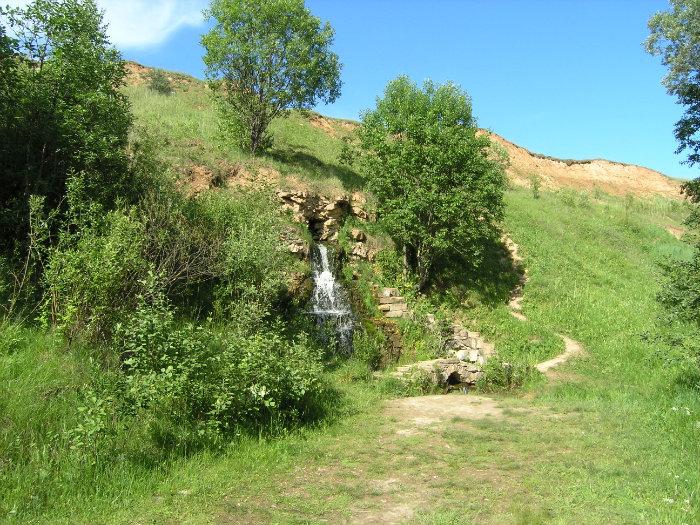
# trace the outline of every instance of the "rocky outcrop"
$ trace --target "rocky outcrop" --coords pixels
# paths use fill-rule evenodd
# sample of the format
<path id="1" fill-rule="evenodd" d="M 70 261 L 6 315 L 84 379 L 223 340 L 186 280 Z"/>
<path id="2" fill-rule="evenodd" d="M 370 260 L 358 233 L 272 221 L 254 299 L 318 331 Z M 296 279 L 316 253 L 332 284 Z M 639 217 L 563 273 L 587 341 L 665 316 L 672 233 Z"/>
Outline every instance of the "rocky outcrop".
<path id="1" fill-rule="evenodd" d="M 351 260 L 359 260 L 374 261 L 376 257 L 377 252 L 376 248 L 371 246 L 368 236 L 361 230 L 357 228 L 353 228 L 349 234 L 350 240 L 352 244 L 350 248 L 349 256 Z"/>
<path id="2" fill-rule="evenodd" d="M 482 367 L 476 364 L 456 358 L 450 358 L 448 359 L 438 359 L 416 363 L 399 367 L 392 375 L 399 379 L 406 379 L 421 375 L 427 376 L 431 383 L 443 388 L 451 386 L 462 385 L 472 385 L 476 383 L 482 374 Z"/>
<path id="3" fill-rule="evenodd" d="M 284 229 L 282 233 L 282 241 L 287 247 L 288 251 L 301 260 L 308 259 L 310 251 L 310 246 L 300 235 L 298 231 L 295 231 L 294 227 L 290 225 L 289 227 Z"/>
<path id="4" fill-rule="evenodd" d="M 314 239 L 318 241 L 337 241 L 338 233 L 344 222 L 348 217 L 353 216 L 360 220 L 365 221 L 369 219 L 369 214 L 365 211 L 366 199 L 359 193 L 354 193 L 350 196 L 328 197 L 303 191 L 279 191 L 277 194 L 282 203 L 283 208 L 290 211 L 295 221 L 307 224 Z"/>
<path id="5" fill-rule="evenodd" d="M 482 338 L 479 332 L 469 331 L 458 323 L 454 323 L 451 327 L 452 334 L 447 339 L 445 343 L 446 349 L 458 359 L 462 361 L 466 361 L 480 365 L 484 365 L 489 357 L 495 352 L 495 346 Z"/>

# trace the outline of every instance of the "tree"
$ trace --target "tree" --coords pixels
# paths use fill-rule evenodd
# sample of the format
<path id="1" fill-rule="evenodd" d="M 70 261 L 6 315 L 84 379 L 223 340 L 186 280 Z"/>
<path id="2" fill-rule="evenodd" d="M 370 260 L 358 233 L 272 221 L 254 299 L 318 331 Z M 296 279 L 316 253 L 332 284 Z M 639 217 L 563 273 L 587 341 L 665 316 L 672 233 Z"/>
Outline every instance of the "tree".
<path id="1" fill-rule="evenodd" d="M 0 37 L 4 44 L 2 74 L 8 69 L 12 74 L 12 85 L 0 81 L 1 96 L 12 101 L 11 117 L 0 122 L 0 135 L 3 139 L 0 169 L 0 249 L 9 247 L 26 233 L 29 195 L 42 195 L 48 207 L 53 208 L 65 203 L 66 182 L 71 175 L 78 174 L 83 178 L 87 195 L 99 202 L 112 203 L 131 190 L 126 149 L 129 131 L 132 122 L 127 99 L 119 90 L 125 74 L 121 57 L 108 41 L 102 15 L 93 0 L 34 0 L 23 9 L 0 9 Z M 7 33 L 14 36 L 14 41 L 7 41 Z"/>
<path id="2" fill-rule="evenodd" d="M 675 135 L 679 143 L 677 154 L 688 150 L 686 163 L 693 165 L 700 163 L 700 62 L 700 2 L 693 0 L 671 0 L 671 10 L 654 14 L 649 21 L 650 34 L 646 42 L 646 49 L 651 55 L 660 56 L 668 71 L 663 81 L 669 94 L 676 96 L 677 100 L 686 110 L 675 126 Z M 700 326 L 700 248 L 700 243 L 696 243 L 695 252 L 692 261 L 673 261 L 665 267 L 666 281 L 660 296 L 661 302 L 666 305 L 673 314 L 685 320 L 694 322 Z M 700 225 L 700 177 L 681 186 L 683 191 L 694 206 L 686 224 L 697 233 Z"/>
<path id="3" fill-rule="evenodd" d="M 700 130 L 700 3 L 696 0 L 671 0 L 672 10 L 655 14 L 649 21 L 650 34 L 646 42 L 646 49 L 652 55 L 661 56 L 663 64 L 669 69 L 663 81 L 668 93 L 676 96 L 678 103 L 685 107 L 685 113 L 675 126 L 675 135 L 679 143 L 677 154 L 689 149 L 687 162 L 692 165 L 700 162 L 700 138 L 697 134 Z"/>
<path id="4" fill-rule="evenodd" d="M 421 89 L 406 77 L 399 77 L 389 83 L 382 99 L 378 99 L 376 109 L 365 112 L 358 132 L 363 170 L 368 188 L 377 198 L 378 218 L 399 248 L 403 251 L 406 266 L 417 275 L 420 289 L 426 288 L 436 262 L 449 260 L 478 265 L 487 242 L 498 238 L 498 222 L 503 218 L 505 177 L 502 163 L 485 134 L 478 133 L 469 96 L 453 83 L 437 85 L 427 80 Z"/>
<path id="5" fill-rule="evenodd" d="M 236 132 L 242 145 L 253 153 L 272 144 L 267 129 L 274 118 L 285 115 L 290 109 L 310 109 L 320 100 L 331 103 L 340 95 L 340 63 L 337 55 L 331 51 L 334 33 L 329 23 L 323 24 L 305 8 L 303 0 L 213 0 L 207 15 L 215 27 L 201 39 L 206 51 L 204 58 L 208 78 L 213 81 L 214 90 L 221 93 L 222 110 L 225 122 Z"/>
<path id="6" fill-rule="evenodd" d="M 171 82 L 165 71 L 155 68 L 157 69 L 152 69 L 148 72 L 147 77 L 148 85 L 149 89 L 157 93 L 168 96 L 172 94 L 174 90 Z"/>

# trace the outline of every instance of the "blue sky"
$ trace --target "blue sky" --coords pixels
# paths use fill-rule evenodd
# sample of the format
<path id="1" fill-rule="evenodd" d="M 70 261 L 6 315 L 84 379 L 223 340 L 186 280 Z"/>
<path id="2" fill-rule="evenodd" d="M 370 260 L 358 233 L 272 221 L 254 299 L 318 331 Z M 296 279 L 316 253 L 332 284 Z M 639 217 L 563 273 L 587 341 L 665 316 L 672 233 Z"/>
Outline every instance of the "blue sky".
<path id="1" fill-rule="evenodd" d="M 680 165 L 672 130 L 682 112 L 660 83 L 664 71 L 658 59 L 647 55 L 641 45 L 647 34 L 646 22 L 651 14 L 668 6 L 663 0 L 307 0 L 307 6 L 316 15 L 331 22 L 336 31 L 335 49 L 343 63 L 343 95 L 334 105 L 318 108 L 323 114 L 356 119 L 361 110 L 369 108 L 391 78 L 404 73 L 416 80 L 455 81 L 471 94 L 478 123 L 533 151 L 564 158 L 604 158 L 648 166 L 672 176 L 688 178 L 698 175 L 698 169 Z M 102 0 L 116 43 L 127 59 L 203 77 L 199 38 L 205 27 L 200 15 L 204 0 L 188 2 L 173 0 Z"/>

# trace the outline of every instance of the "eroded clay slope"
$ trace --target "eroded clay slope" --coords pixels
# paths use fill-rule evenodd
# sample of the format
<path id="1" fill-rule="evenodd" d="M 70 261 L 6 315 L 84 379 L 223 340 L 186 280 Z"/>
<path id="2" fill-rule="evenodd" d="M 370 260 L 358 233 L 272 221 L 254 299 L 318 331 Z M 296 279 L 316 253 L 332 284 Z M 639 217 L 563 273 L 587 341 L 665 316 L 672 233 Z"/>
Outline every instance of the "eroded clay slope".
<path id="1" fill-rule="evenodd" d="M 557 159 L 533 153 L 508 141 L 494 133 L 490 133 L 491 138 L 508 152 L 510 163 L 508 170 L 509 178 L 518 185 L 529 186 L 533 175 L 539 175 L 543 188 L 550 189 L 569 188 L 591 190 L 597 188 L 612 195 L 624 195 L 628 193 L 637 196 L 649 196 L 658 195 L 673 198 L 680 198 L 680 183 L 656 171 L 643 167 L 600 159 L 590 160 L 569 160 Z"/>

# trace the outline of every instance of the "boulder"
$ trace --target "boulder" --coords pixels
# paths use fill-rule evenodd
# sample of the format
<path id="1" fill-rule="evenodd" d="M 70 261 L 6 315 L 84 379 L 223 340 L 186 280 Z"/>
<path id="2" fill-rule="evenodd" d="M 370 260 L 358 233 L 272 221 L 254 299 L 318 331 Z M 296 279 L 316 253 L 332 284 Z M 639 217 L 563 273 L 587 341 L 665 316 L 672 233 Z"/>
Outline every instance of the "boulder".
<path id="1" fill-rule="evenodd" d="M 367 221 L 369 219 L 369 215 L 366 211 L 366 199 L 363 194 L 356 192 L 352 194 L 350 201 L 350 207 L 352 215 L 359 219 L 363 221 Z"/>
<path id="2" fill-rule="evenodd" d="M 367 240 L 367 237 L 365 233 L 361 230 L 357 228 L 353 228 L 350 232 L 350 237 L 351 237 L 353 241 L 359 242 L 363 242 Z"/>

